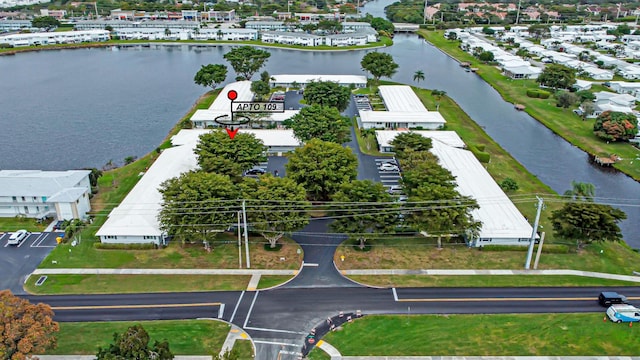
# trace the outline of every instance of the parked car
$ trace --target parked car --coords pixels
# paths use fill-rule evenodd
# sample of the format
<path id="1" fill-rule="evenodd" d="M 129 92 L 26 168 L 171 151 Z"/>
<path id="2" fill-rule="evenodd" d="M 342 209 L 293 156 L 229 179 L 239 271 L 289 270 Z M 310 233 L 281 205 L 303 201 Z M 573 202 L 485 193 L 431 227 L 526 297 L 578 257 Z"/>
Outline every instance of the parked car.
<path id="1" fill-rule="evenodd" d="M 379 168 L 380 171 L 399 171 L 399 167 L 397 165 L 390 163 L 382 163 Z"/>
<path id="2" fill-rule="evenodd" d="M 401 186 L 399 185 L 393 185 L 388 189 L 388 193 L 393 195 L 394 194 L 403 194 L 403 191 Z"/>
<path id="3" fill-rule="evenodd" d="M 608 307 L 614 304 L 627 304 L 627 298 L 623 295 L 619 294 L 616 292 L 601 292 L 598 297 L 598 301 L 601 306 Z"/>
<path id="4" fill-rule="evenodd" d="M 251 169 L 246 172 L 245 171 L 245 175 L 261 175 L 266 173 L 266 170 L 265 170 L 261 168 L 255 168 Z"/>
<path id="5" fill-rule="evenodd" d="M 29 234 L 30 233 L 26 231 L 28 230 L 21 229 L 16 231 L 9 237 L 8 242 L 9 245 L 18 245 L 23 241 L 26 239 Z"/>
<path id="6" fill-rule="evenodd" d="M 60 230 L 60 231 L 64 230 L 64 225 L 65 221 L 64 220 L 60 220 L 56 222 L 53 227 L 53 230 L 56 231 Z"/>
<path id="7" fill-rule="evenodd" d="M 610 320 L 617 323 L 628 322 L 640 322 L 640 310 L 634 306 L 626 304 L 616 304 L 611 306 L 607 309 L 606 313 Z"/>

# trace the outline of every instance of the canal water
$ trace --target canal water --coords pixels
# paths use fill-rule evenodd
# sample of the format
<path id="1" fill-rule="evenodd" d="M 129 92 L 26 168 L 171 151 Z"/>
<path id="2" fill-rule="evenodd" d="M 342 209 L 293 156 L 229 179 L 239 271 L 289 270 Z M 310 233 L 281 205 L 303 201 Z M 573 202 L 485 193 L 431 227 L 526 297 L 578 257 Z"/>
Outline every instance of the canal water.
<path id="1" fill-rule="evenodd" d="M 182 45 L 114 49 L 106 48 L 39 52 L 0 57 L 0 125 L 4 135 L 0 144 L 0 169 L 42 169 L 46 170 L 100 167 L 110 160 L 120 164 L 126 156 L 141 156 L 156 148 L 170 129 L 206 89 L 193 83 L 193 77 L 202 64 L 224 63 L 223 54 L 229 50 L 228 46 L 206 47 Z M 568 189 L 572 180 L 593 183 L 602 202 L 613 204 L 627 212 L 628 218 L 622 225 L 626 241 L 635 248 L 640 248 L 640 235 L 637 231 L 640 218 L 640 184 L 621 174 L 608 172 L 589 164 L 587 155 L 555 135 L 528 115 L 514 110 L 512 105 L 503 101 L 497 92 L 475 74 L 466 72 L 453 60 L 415 35 L 397 35 L 393 46 L 379 50 L 391 54 L 401 67 L 392 80 L 428 88 L 444 90 L 500 144 L 528 169 L 556 191 L 561 193 Z M 271 56 L 265 69 L 273 74 L 364 74 L 359 64 L 365 51 L 323 52 L 306 52 L 270 48 Z M 383 0 L 375 0 L 365 5 L 375 13 L 384 7 Z M 416 85 L 412 78 L 416 70 L 422 70 L 427 77 Z M 232 81 L 236 75 L 231 71 L 226 81 Z"/>

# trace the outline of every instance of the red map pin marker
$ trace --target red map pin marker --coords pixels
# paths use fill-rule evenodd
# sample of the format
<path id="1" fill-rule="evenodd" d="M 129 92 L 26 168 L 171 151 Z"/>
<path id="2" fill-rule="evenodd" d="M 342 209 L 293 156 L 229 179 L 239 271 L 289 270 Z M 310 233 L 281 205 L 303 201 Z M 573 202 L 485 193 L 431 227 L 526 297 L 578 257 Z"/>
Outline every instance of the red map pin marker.
<path id="1" fill-rule="evenodd" d="M 238 95 L 237 91 L 233 90 L 229 90 L 227 96 L 229 100 L 234 101 L 236 98 L 237 100 Z"/>
<path id="2" fill-rule="evenodd" d="M 230 138 L 230 139 L 234 139 L 234 138 L 237 133 L 239 129 L 240 128 L 236 128 L 235 130 L 227 128 L 225 128 L 225 129 L 228 134 Z"/>

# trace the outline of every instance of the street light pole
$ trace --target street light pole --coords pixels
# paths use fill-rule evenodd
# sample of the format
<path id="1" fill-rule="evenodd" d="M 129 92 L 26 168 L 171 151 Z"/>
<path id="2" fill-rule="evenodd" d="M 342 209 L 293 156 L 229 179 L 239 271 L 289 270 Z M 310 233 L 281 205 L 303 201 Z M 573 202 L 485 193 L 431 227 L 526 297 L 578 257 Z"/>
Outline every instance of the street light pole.
<path id="1" fill-rule="evenodd" d="M 530 269 L 530 265 L 533 252 L 533 247 L 534 249 L 536 235 L 542 208 L 543 206 L 543 198 L 536 196 L 538 201 L 537 204 L 537 211 L 533 227 L 533 229 L 528 250 L 527 255 L 525 266 L 526 270 Z"/>
<path id="2" fill-rule="evenodd" d="M 241 235 L 241 222 L 240 224 L 241 218 L 241 213 L 239 210 L 237 213 L 237 223 L 238 237 L 238 241 L 239 261 L 239 269 L 242 269 L 242 254 Z"/>
<path id="3" fill-rule="evenodd" d="M 248 235 L 247 224 L 246 209 L 245 205 L 246 201 L 244 199 L 242 203 L 242 207 L 244 226 L 244 234 L 245 242 L 246 262 L 246 267 L 250 269 L 250 259 L 249 252 Z"/>

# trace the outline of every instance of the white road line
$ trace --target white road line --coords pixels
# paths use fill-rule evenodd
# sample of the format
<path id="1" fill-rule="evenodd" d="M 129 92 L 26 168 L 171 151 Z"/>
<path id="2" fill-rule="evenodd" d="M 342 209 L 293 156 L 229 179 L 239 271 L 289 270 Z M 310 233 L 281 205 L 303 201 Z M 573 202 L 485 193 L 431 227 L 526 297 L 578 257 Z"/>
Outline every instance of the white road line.
<path id="1" fill-rule="evenodd" d="M 218 314 L 218 318 L 220 319 L 223 318 L 224 314 L 225 305 L 223 302 L 220 306 Z"/>
<path id="2" fill-rule="evenodd" d="M 317 267 L 320 265 L 317 263 L 309 263 L 303 262 L 303 266 L 310 267 Z"/>
<path id="3" fill-rule="evenodd" d="M 252 342 L 256 343 L 274 345 L 281 345 L 288 346 L 297 347 L 301 346 L 299 344 L 295 344 L 278 342 L 264 341 L 259 340 L 255 340 Z"/>
<path id="4" fill-rule="evenodd" d="M 381 179 L 382 178 L 391 177 L 395 178 L 399 178 L 402 177 L 398 174 L 380 174 Z"/>
<path id="5" fill-rule="evenodd" d="M 31 235 L 27 235 L 27 238 L 26 238 L 20 242 L 17 246 L 17 247 L 21 247 L 24 244 L 28 242 L 28 237 Z"/>
<path id="6" fill-rule="evenodd" d="M 47 238 L 46 233 L 43 237 L 43 234 L 40 234 L 36 239 L 30 246 L 31 247 L 40 247 L 40 244 Z"/>
<path id="7" fill-rule="evenodd" d="M 249 309 L 244 323 L 243 328 L 247 328 L 247 326 L 252 310 L 259 293 L 259 291 L 257 291 L 254 296 L 254 298 L 251 304 Z"/>
<path id="8" fill-rule="evenodd" d="M 396 293 L 396 288 L 394 288 L 396 287 L 392 288 L 393 298 L 394 296 L 394 301 L 396 301 L 397 303 L 398 299 L 397 292 Z"/>
<path id="9" fill-rule="evenodd" d="M 398 184 L 398 183 L 397 179 L 381 179 L 380 182 L 385 183 Z"/>
<path id="10" fill-rule="evenodd" d="M 248 327 L 244 327 L 244 329 L 252 330 L 257 331 L 272 332 L 283 333 L 296 334 L 305 335 L 308 333 L 288 330 L 273 329 L 267 328 Z"/>
<path id="11" fill-rule="evenodd" d="M 232 322 L 235 316 L 241 301 L 242 301 L 243 296 L 245 292 L 246 291 L 242 291 L 237 302 L 231 317 L 229 321 Z"/>

